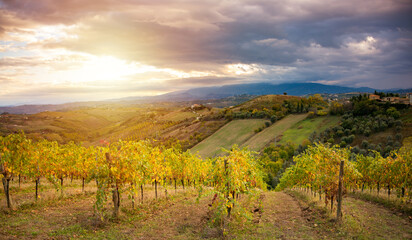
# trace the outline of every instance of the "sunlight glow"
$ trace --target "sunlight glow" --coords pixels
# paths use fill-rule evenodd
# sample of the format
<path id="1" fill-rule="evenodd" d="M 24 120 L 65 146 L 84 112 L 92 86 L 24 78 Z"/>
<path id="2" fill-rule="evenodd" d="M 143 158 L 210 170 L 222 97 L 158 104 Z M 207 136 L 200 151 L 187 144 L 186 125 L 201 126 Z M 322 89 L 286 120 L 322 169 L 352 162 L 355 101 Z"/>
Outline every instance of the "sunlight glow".
<path id="1" fill-rule="evenodd" d="M 231 64 L 226 66 L 228 74 L 229 73 L 233 73 L 237 75 L 245 75 L 252 74 L 258 72 L 264 72 L 266 71 L 259 66 L 260 65 L 254 64 L 242 64 L 238 63 L 240 64 Z"/>
<path id="2" fill-rule="evenodd" d="M 69 75 L 68 78 L 72 82 L 87 82 L 101 80 L 114 80 L 122 78 L 122 77 L 151 70 L 150 67 L 142 66 L 137 66 L 136 64 L 128 63 L 126 61 L 118 59 L 114 57 L 109 56 L 97 57 L 93 56 L 92 58 L 84 63 L 83 66 L 78 69 L 74 70 L 70 70 L 64 73 Z"/>

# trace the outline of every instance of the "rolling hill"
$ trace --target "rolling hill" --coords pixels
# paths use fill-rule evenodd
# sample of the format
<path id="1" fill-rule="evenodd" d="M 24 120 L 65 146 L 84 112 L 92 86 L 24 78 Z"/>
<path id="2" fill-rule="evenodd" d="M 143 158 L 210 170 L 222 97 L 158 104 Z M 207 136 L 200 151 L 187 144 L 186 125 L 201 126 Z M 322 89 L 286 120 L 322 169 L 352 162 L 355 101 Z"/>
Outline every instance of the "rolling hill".
<path id="1" fill-rule="evenodd" d="M 294 124 L 289 128 L 283 132 L 282 136 L 279 137 L 279 144 L 285 144 L 290 142 L 296 145 L 302 144 L 305 139 L 308 139 L 311 134 L 315 131 L 318 133 L 323 132 L 326 128 L 336 126 L 340 120 L 340 117 L 334 116 L 325 116 L 321 117 L 317 117 L 312 119 L 306 119 L 299 121 Z"/>
<path id="2" fill-rule="evenodd" d="M 252 83 L 248 84 L 244 84 L 228 85 L 212 87 L 207 87 L 195 88 L 187 90 L 168 93 L 159 96 L 143 97 L 129 97 L 121 100 L 130 100 L 154 102 L 163 101 L 185 101 L 211 99 L 218 99 L 236 95 L 246 94 L 253 95 L 257 95 L 282 94 L 286 92 L 289 95 L 300 96 L 319 93 L 334 93 L 365 92 L 372 92 L 376 89 L 366 88 L 368 87 L 355 88 L 331 85 L 327 85 L 315 83 L 285 83 L 281 84 L 261 83 Z"/>
<path id="3" fill-rule="evenodd" d="M 46 111 L 55 111 L 65 109 L 72 109 L 82 107 L 99 107 L 106 104 L 116 104 L 129 105 L 139 103 L 179 102 L 202 100 L 220 99 L 242 94 L 258 96 L 262 95 L 287 93 L 289 95 L 300 96 L 319 93 L 326 93 L 333 94 L 355 92 L 372 92 L 375 90 L 367 87 L 355 88 L 321 84 L 315 83 L 285 83 L 281 84 L 261 83 L 253 83 L 249 84 L 225 85 L 224 86 L 208 87 L 195 88 L 187 90 L 172 92 L 160 95 L 143 97 L 139 96 L 134 96 L 117 99 L 111 99 L 102 101 L 88 102 L 78 102 L 54 105 L 33 105 L 11 106 L 0 106 L 0 113 L 5 112 L 16 114 L 31 114 Z"/>
<path id="4" fill-rule="evenodd" d="M 260 119 L 247 119 L 243 120 L 234 120 L 225 125 L 212 135 L 201 142 L 190 150 L 194 153 L 198 152 L 200 156 L 205 157 L 203 158 L 211 157 L 222 154 L 223 152 L 221 148 L 229 149 L 235 144 L 240 145 L 246 141 L 255 134 L 254 130 L 265 125 L 263 124 L 268 120 Z"/>
<path id="5" fill-rule="evenodd" d="M 279 139 L 284 131 L 287 131 L 290 127 L 299 122 L 303 120 L 307 117 L 307 114 L 291 114 L 277 122 L 271 125 L 271 126 L 256 134 L 240 146 L 247 147 L 251 150 L 256 151 L 260 151 L 266 146 L 275 141 L 279 141 Z"/>
<path id="6" fill-rule="evenodd" d="M 285 144 L 289 142 L 293 143 L 296 146 L 303 143 L 301 142 L 306 139 L 315 131 L 321 132 L 328 127 L 336 126 L 340 121 L 340 117 L 330 116 L 317 117 L 312 119 L 308 119 L 306 114 L 291 114 L 271 125 L 260 132 L 256 133 L 254 130 L 264 125 L 267 120 L 261 119 L 254 119 L 234 120 L 228 123 L 212 135 L 201 142 L 191 149 L 193 153 L 198 152 L 200 156 L 205 158 L 220 155 L 224 153 L 220 148 L 230 149 L 235 143 L 242 148 L 247 147 L 251 150 L 256 151 L 260 151 L 272 143 L 275 143 L 275 137 L 278 144 Z"/>
<path id="7" fill-rule="evenodd" d="M 35 114 L 0 114 L 0 134 L 5 135 L 16 132 L 23 131 L 32 139 L 37 139 L 44 138 L 52 141 L 55 140 L 61 143 L 65 143 L 72 141 L 89 145 L 95 145 L 102 141 L 133 140 L 152 138 L 163 141 L 181 141 L 184 147 L 193 145 L 214 132 L 225 123 L 225 119 L 213 119 L 209 121 L 201 121 L 197 120 L 198 117 L 206 117 L 220 111 L 219 109 L 206 108 L 195 111 L 188 110 L 187 108 L 179 107 L 172 104 L 159 104 L 155 107 L 150 104 L 127 106 L 112 104 L 109 104 L 97 107 L 85 107 L 69 110 L 56 112 L 48 111 Z"/>

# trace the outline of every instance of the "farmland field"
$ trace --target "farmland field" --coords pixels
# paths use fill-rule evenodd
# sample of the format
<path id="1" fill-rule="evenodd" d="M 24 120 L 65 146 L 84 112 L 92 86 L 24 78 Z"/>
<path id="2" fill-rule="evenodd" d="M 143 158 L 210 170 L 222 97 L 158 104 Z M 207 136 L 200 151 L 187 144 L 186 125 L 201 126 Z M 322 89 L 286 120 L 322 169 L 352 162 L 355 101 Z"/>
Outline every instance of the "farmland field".
<path id="1" fill-rule="evenodd" d="M 197 202 L 197 193 L 193 188 L 184 190 L 179 186 L 176 193 L 169 187 L 169 200 L 165 199 L 163 188 L 160 188 L 161 195 L 159 200 L 154 200 L 154 189 L 149 185 L 145 187 L 145 203 L 137 203 L 135 209 L 131 209 L 131 200 L 126 197 L 122 198 L 122 208 L 120 218 L 115 221 L 108 221 L 103 224 L 96 224 L 92 204 L 95 200 L 95 183 L 87 184 L 85 193 L 81 192 L 80 182 L 76 180 L 66 186 L 66 197 L 57 197 L 53 186 L 43 180 L 41 199 L 35 203 L 31 196 L 31 190 L 33 183 L 23 183 L 19 191 L 17 182 L 13 181 L 12 188 L 15 201 L 21 205 L 12 213 L 6 212 L 4 193 L 0 191 L 0 239 L 223 239 L 221 231 L 209 225 L 207 220 L 210 216 L 208 204 L 212 202 L 212 196 L 201 197 Z M 393 214 L 390 210 L 377 205 L 350 197 L 346 197 L 343 205 L 345 217 L 342 226 L 336 226 L 329 215 L 322 213 L 312 205 L 313 198 L 301 200 L 306 197 L 301 191 L 287 193 L 270 191 L 262 194 L 262 212 L 258 212 L 253 215 L 253 223 L 246 226 L 239 223 L 233 223 L 232 230 L 226 237 L 230 239 L 350 239 L 354 238 L 371 239 L 410 239 L 412 235 L 412 222 L 402 215 Z"/>
<path id="2" fill-rule="evenodd" d="M 306 118 L 307 114 L 292 114 L 274 123 L 274 124 L 255 135 L 243 144 L 242 146 L 248 146 L 250 150 L 258 151 L 262 150 L 265 146 L 274 141 L 275 137 L 278 138 L 282 133 L 288 129 L 294 124 Z"/>
<path id="3" fill-rule="evenodd" d="M 325 130 L 326 128 L 335 126 L 340 120 L 340 118 L 335 116 L 326 116 L 322 117 L 318 117 L 313 119 L 306 119 L 302 121 L 296 123 L 289 128 L 283 132 L 283 136 L 279 142 L 281 144 L 285 144 L 291 142 L 297 145 L 301 144 L 306 139 L 315 131 L 319 133 Z"/>
<path id="4" fill-rule="evenodd" d="M 222 152 L 221 148 L 230 149 L 234 143 L 240 145 L 246 141 L 255 134 L 254 130 L 260 127 L 264 126 L 264 124 L 268 120 L 260 119 L 249 119 L 247 120 L 235 120 L 230 122 L 224 126 L 211 136 L 206 139 L 190 150 L 194 153 L 198 152 L 203 157 L 212 157 L 221 154 Z"/>

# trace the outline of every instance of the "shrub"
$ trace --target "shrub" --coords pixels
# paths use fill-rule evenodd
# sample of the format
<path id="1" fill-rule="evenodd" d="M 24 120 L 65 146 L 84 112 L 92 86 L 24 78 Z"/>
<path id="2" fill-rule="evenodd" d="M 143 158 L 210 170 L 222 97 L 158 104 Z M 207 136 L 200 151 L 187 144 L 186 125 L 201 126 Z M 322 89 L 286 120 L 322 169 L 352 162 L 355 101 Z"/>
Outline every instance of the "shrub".
<path id="1" fill-rule="evenodd" d="M 361 147 L 365 149 L 367 149 L 369 146 L 369 142 L 367 140 L 363 140 L 361 144 Z"/>
<path id="2" fill-rule="evenodd" d="M 364 131 L 364 135 L 366 136 L 370 136 L 371 132 L 371 131 L 368 126 Z"/>
<path id="3" fill-rule="evenodd" d="M 357 132 L 357 128 L 358 127 L 354 126 L 351 131 L 352 134 L 355 134 Z"/>
<path id="4" fill-rule="evenodd" d="M 276 122 L 278 118 L 277 117 L 276 115 L 272 115 L 270 119 L 271 122 L 274 123 Z"/>
<path id="5" fill-rule="evenodd" d="M 394 149 L 390 146 L 386 146 L 384 150 L 385 153 L 388 153 Z"/>
<path id="6" fill-rule="evenodd" d="M 367 153 L 368 152 L 364 149 L 360 149 L 359 153 L 363 155 L 366 155 Z"/>
<path id="7" fill-rule="evenodd" d="M 382 153 L 382 147 L 378 144 L 376 148 L 375 149 L 376 151 Z"/>
<path id="8" fill-rule="evenodd" d="M 360 148 L 357 146 L 356 146 L 352 148 L 352 152 L 356 153 L 357 155 L 360 151 Z"/>
<path id="9" fill-rule="evenodd" d="M 402 121 L 401 120 L 398 120 L 394 121 L 395 126 L 402 126 Z"/>
<path id="10" fill-rule="evenodd" d="M 353 135 L 349 135 L 347 139 L 348 143 L 352 143 L 354 140 L 355 139 L 355 135 L 351 134 Z"/>
<path id="11" fill-rule="evenodd" d="M 387 109 L 386 112 L 387 115 L 393 117 L 394 119 L 398 119 L 400 116 L 400 112 L 395 109 L 397 108 L 391 107 Z"/>

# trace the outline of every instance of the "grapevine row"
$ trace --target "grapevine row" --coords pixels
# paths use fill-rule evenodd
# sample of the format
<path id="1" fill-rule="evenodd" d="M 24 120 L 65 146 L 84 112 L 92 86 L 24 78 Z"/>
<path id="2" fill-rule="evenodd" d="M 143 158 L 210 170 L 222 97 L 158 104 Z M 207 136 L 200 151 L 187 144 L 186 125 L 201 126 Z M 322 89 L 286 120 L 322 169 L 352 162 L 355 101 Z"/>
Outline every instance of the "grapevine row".
<path id="1" fill-rule="evenodd" d="M 120 141 L 102 146 L 96 146 L 86 147 L 72 143 L 60 145 L 56 142 L 44 140 L 33 142 L 22 133 L 0 137 L 0 172 L 3 176 L 3 181 L 8 207 L 12 207 L 8 190 L 10 181 L 13 177 L 22 176 L 31 180 L 36 184 L 35 198 L 38 198 L 38 185 L 40 178 L 45 178 L 54 184 L 63 195 L 63 180 L 68 177 L 83 180 L 83 190 L 85 182 L 96 181 L 97 189 L 95 207 L 96 212 L 100 217 L 108 195 L 112 193 L 114 208 L 113 216 L 117 217 L 120 204 L 120 193 L 129 194 L 133 200 L 135 195 L 143 194 L 143 185 L 148 184 L 154 184 L 157 198 L 157 187 L 174 183 L 175 189 L 177 184 L 190 183 L 200 189 L 204 187 L 213 187 L 214 191 L 225 197 L 221 204 L 225 204 L 229 201 L 234 204 L 235 199 L 228 196 L 235 196 L 239 194 L 249 193 L 251 189 L 258 187 L 264 187 L 262 172 L 252 153 L 246 150 L 233 149 L 227 156 L 204 160 L 188 151 L 184 152 L 179 149 L 152 145 L 149 140 L 133 141 Z"/>
<path id="2" fill-rule="evenodd" d="M 333 208 L 333 201 L 336 197 L 338 192 L 339 164 L 343 159 L 345 165 L 343 181 L 344 185 L 344 193 L 350 189 L 362 189 L 366 186 L 372 188 L 376 188 L 378 192 L 383 186 L 387 187 L 389 195 L 391 189 L 396 189 L 404 197 L 406 191 L 410 191 L 412 187 L 412 149 L 405 147 L 387 157 L 382 157 L 379 152 L 373 151 L 369 156 L 357 155 L 351 154 L 350 148 L 341 148 L 337 146 L 332 146 L 320 144 L 311 145 L 304 153 L 294 157 L 295 165 L 287 169 L 283 175 L 277 188 L 278 190 L 297 187 L 310 189 L 316 193 L 325 194 L 325 205 L 330 200 Z"/>

